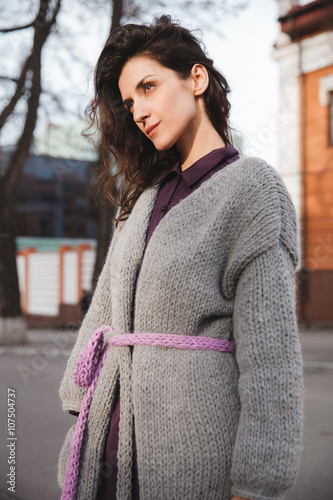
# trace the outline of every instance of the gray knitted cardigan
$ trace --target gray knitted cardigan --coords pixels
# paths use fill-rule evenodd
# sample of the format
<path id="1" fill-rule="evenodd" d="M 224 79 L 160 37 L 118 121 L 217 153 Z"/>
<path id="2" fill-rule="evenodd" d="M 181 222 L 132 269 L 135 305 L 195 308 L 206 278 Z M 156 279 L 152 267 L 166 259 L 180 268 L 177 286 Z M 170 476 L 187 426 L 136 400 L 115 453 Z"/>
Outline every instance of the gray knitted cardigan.
<path id="1" fill-rule="evenodd" d="M 170 210 L 156 228 L 144 252 L 146 232 L 160 184 L 146 189 L 137 201 L 128 219 L 117 227 L 89 310 L 81 326 L 60 387 L 63 410 L 79 410 L 86 390 L 75 385 L 73 375 L 76 360 L 94 331 L 102 325 L 112 325 L 118 333 L 131 333 L 135 281 L 142 260 L 142 264 L 135 299 L 135 332 L 153 332 L 203 336 L 237 341 L 236 354 L 207 350 L 197 350 L 139 345 L 134 347 L 132 359 L 129 346 L 111 346 L 101 373 L 90 408 L 82 446 L 76 498 L 80 500 L 95 500 L 102 475 L 108 473 L 108 464 L 103 463 L 103 454 L 116 395 L 116 383 L 120 379 L 121 410 L 119 434 L 117 500 L 131 500 L 132 447 L 134 422 L 141 500 L 230 500 L 233 493 L 254 500 L 281 499 L 284 491 L 293 485 L 298 470 L 301 446 L 304 391 L 302 361 L 296 316 L 295 271 L 298 261 L 297 230 L 295 209 L 282 178 L 275 169 L 259 158 L 241 156 L 238 160 L 215 173 L 196 190 Z M 68 431 L 59 456 L 58 481 L 62 488 L 74 425 Z"/>

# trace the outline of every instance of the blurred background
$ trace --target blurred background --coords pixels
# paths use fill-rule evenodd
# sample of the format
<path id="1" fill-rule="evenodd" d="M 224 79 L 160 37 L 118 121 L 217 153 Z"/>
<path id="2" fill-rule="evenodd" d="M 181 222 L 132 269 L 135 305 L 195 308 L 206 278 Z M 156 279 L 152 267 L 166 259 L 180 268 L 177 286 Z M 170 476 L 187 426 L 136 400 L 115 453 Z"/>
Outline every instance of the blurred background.
<path id="1" fill-rule="evenodd" d="M 332 416 L 333 334 L 333 0 L 256 0 L 142 1 L 136 0 L 0 0 L 0 290 L 0 361 L 1 379 L 0 400 L 2 441 L 0 445 L 0 498 L 57 498 L 61 495 L 56 483 L 56 460 L 65 434 L 74 417 L 61 412 L 58 387 L 79 326 L 88 307 L 112 236 L 112 218 L 115 208 L 98 199 L 94 185 L 100 164 L 98 147 L 80 134 L 88 127 L 83 113 L 93 94 L 93 70 L 109 32 L 122 24 L 150 22 L 155 14 L 170 14 L 204 41 L 207 52 L 227 79 L 231 88 L 231 124 L 234 128 L 233 142 L 242 154 L 263 158 L 280 172 L 297 211 L 300 260 L 297 270 L 297 315 L 304 360 L 306 387 L 305 439 L 299 478 L 287 499 L 333 500 Z M 8 491 L 7 402 L 7 387 L 14 387 L 18 392 L 18 434 L 16 492 Z"/>

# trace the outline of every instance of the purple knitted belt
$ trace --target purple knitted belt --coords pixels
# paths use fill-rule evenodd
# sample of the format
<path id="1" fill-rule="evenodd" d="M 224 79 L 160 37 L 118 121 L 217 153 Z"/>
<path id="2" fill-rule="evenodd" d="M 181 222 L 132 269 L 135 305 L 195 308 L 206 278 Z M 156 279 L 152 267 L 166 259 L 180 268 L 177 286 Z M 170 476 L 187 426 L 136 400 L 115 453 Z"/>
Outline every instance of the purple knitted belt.
<path id="1" fill-rule="evenodd" d="M 149 345 L 165 347 L 187 348 L 192 349 L 205 349 L 233 353 L 236 349 L 236 345 L 234 341 L 221 340 L 207 337 L 191 336 L 155 333 L 121 334 L 114 336 L 107 341 L 107 345 L 99 361 L 98 361 L 104 340 L 104 333 L 116 330 L 112 327 L 104 325 L 96 330 L 80 355 L 76 364 L 74 372 L 74 381 L 78 386 L 89 388 L 83 400 L 71 443 L 70 452 L 65 477 L 61 500 L 74 500 L 75 498 L 77 481 L 79 469 L 79 462 L 81 446 L 86 422 L 93 394 L 110 345 L 122 346 L 139 345 Z"/>

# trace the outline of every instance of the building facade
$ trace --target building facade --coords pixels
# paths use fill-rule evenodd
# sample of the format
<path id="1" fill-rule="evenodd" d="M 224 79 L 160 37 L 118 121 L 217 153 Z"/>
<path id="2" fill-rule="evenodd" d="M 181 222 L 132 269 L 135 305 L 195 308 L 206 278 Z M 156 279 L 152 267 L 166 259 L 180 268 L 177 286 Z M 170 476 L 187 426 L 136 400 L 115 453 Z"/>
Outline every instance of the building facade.
<path id="1" fill-rule="evenodd" d="M 91 187 L 93 182 L 96 166 L 94 162 L 46 156 L 30 155 L 27 161 L 19 184 L 16 208 L 16 218 L 15 223 L 17 236 L 53 237 L 58 238 L 97 238 L 97 205 L 91 194 Z"/>
<path id="2" fill-rule="evenodd" d="M 280 129 L 279 144 L 279 171 L 285 182 L 295 204 L 298 219 L 301 260 L 298 270 L 299 316 L 302 321 L 309 324 L 333 324 L 333 318 L 333 0 L 319 0 L 310 2 L 287 0 L 277 0 L 279 8 L 279 35 L 275 45 L 273 57 L 279 63 L 280 73 L 280 109 L 288 118 Z"/>

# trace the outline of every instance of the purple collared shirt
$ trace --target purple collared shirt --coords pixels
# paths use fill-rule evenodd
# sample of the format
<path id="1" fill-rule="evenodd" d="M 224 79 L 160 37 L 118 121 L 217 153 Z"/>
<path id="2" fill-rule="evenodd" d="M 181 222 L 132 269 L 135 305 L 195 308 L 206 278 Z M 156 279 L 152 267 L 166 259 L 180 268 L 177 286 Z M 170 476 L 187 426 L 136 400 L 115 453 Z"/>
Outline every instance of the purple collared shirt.
<path id="1" fill-rule="evenodd" d="M 207 154 L 198 160 L 185 170 L 181 172 L 181 166 L 179 160 L 174 166 L 159 182 L 161 182 L 161 186 L 152 212 L 146 237 L 146 247 L 155 229 L 167 212 L 194 191 L 206 180 L 219 170 L 223 168 L 227 165 L 239 159 L 238 151 L 227 142 L 225 147 L 216 149 Z M 112 415 L 105 453 L 105 468 L 106 476 L 103 480 L 97 496 L 97 500 L 116 500 L 117 464 L 118 437 L 119 429 L 120 405 L 120 396 L 118 400 Z M 136 451 L 134 445 L 133 456 L 133 477 L 132 500 L 139 500 L 139 489 L 136 458 Z M 133 309 L 133 333 L 135 330 L 134 326 L 135 310 L 135 306 Z M 139 271 L 136 282 L 137 287 L 140 271 Z M 133 348 L 132 345 L 130 348 L 132 353 Z"/>
<path id="2" fill-rule="evenodd" d="M 159 223 L 168 211 L 200 186 L 205 181 L 215 173 L 239 158 L 238 152 L 234 147 L 227 143 L 226 147 L 215 149 L 198 160 L 185 170 L 181 172 L 180 162 L 177 162 L 174 166 L 164 177 L 161 182 L 161 187 L 153 209 L 149 225 L 146 241 L 146 247 L 152 234 Z"/>

